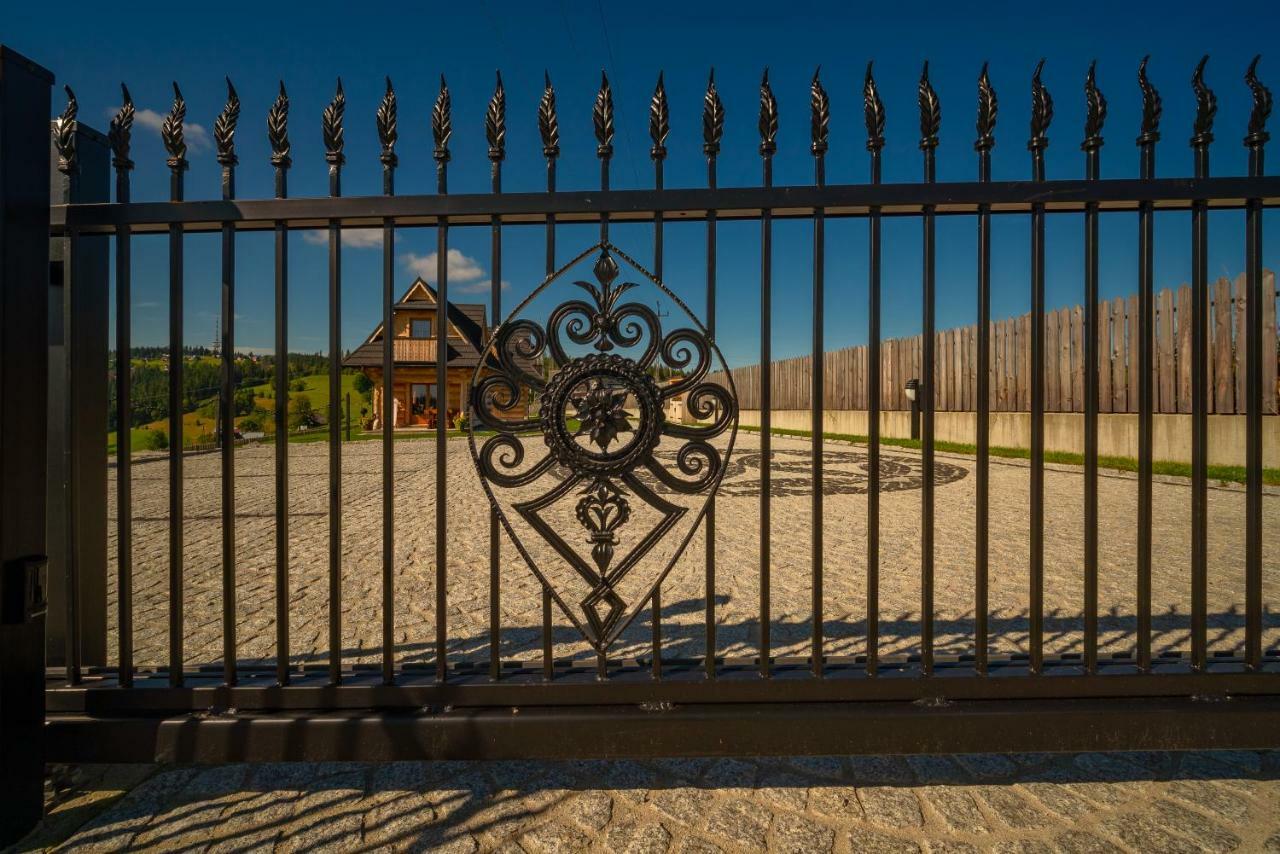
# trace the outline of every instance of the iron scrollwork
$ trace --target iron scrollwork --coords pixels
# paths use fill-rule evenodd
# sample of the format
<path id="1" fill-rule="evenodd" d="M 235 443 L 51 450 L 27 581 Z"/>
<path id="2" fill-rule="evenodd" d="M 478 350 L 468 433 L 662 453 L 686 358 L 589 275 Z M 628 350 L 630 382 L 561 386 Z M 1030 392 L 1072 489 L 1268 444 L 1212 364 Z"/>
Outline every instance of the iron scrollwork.
<path id="1" fill-rule="evenodd" d="M 621 633 L 675 563 L 703 513 L 669 499 L 710 495 L 723 479 L 736 435 L 737 407 L 731 376 L 725 371 L 723 384 L 707 380 L 714 360 L 725 365 L 708 333 L 674 294 L 627 255 L 605 241 L 590 248 L 548 279 L 495 331 L 473 377 L 469 419 L 472 454 L 484 487 L 518 550 L 584 636 L 600 652 Z M 536 297 L 591 254 L 598 253 L 592 271 L 594 281 L 573 281 L 586 296 L 564 300 L 549 311 L 544 324 L 518 316 Z M 535 532 L 586 585 L 587 592 L 572 609 L 515 528 Z M 623 260 L 687 314 L 693 325 L 664 332 L 660 315 L 644 301 L 623 298 L 640 284 L 621 280 L 617 257 Z M 643 579 L 646 592 L 627 601 L 617 586 L 677 526 L 688 531 L 665 565 Z M 560 531 L 553 522 L 553 506 L 568 498 L 573 501 L 572 518 L 581 527 L 577 535 Z M 494 491 L 535 485 L 539 494 L 506 503 Z M 647 520 L 623 549 L 621 535 L 636 523 L 641 507 Z M 666 407 L 673 398 L 683 400 L 687 418 L 670 418 Z M 659 365 L 671 370 L 672 379 L 661 385 L 656 376 Z M 539 443 L 546 453 L 527 467 L 525 462 Z M 711 441 L 728 432 L 727 446 L 718 447 Z"/>

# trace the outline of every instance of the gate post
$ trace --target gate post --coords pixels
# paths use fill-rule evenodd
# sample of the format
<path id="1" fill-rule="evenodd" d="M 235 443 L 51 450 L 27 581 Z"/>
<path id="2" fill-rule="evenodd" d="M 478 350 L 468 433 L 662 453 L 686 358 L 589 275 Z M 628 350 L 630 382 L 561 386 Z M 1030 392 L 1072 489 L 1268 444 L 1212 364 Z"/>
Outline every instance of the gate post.
<path id="1" fill-rule="evenodd" d="M 43 811 L 44 717 L 44 611 L 47 356 L 49 191 L 48 183 L 50 92 L 53 74 L 0 44 L 0 386 L 0 605 L 0 771 L 0 791 L 4 792 L 4 809 L 0 811 L 0 848 L 18 840 L 40 820 Z"/>

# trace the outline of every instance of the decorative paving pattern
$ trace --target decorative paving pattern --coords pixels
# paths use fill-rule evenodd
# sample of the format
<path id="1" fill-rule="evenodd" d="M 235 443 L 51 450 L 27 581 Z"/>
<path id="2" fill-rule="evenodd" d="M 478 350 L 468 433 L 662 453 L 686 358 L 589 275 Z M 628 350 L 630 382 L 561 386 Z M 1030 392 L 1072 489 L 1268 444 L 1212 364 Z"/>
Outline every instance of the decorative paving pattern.
<path id="1" fill-rule="evenodd" d="M 492 763 L 276 764 L 161 769 L 79 830 L 58 850 L 70 852 L 159 850 L 188 852 L 397 851 L 496 852 L 708 852 L 1002 852 L 1008 854 L 1111 852 L 1280 852 L 1280 755 L 1277 751 L 1045 755 L 887 756 Z"/>

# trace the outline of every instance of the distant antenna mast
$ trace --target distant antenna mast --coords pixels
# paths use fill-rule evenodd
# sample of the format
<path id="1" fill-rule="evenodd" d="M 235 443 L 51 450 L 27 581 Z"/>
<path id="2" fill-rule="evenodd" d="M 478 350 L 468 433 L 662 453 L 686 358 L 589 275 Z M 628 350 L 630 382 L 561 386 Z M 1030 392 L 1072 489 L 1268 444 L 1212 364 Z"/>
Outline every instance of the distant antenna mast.
<path id="1" fill-rule="evenodd" d="M 213 342 L 211 349 L 215 355 L 220 355 L 220 317 L 215 317 L 215 326 Z"/>

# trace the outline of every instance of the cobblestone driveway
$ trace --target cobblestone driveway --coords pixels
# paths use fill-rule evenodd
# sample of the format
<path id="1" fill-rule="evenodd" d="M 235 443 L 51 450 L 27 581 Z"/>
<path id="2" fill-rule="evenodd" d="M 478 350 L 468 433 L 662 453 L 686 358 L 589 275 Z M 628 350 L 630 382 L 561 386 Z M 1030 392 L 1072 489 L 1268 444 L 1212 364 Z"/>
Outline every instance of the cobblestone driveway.
<path id="1" fill-rule="evenodd" d="M 434 658 L 434 440 L 396 444 L 396 655 L 404 663 Z M 344 444 L 342 635 L 346 662 L 377 661 L 381 635 L 381 444 L 368 441 Z M 718 500 L 717 655 L 754 655 L 759 631 L 759 437 L 740 434 L 736 462 Z M 829 655 L 861 653 L 865 635 L 865 454 L 861 447 L 829 442 L 827 470 L 824 627 Z M 299 665 L 327 660 L 328 462 L 324 444 L 290 445 L 291 657 Z M 805 655 L 811 626 L 809 449 L 806 441 L 778 437 L 774 449 L 772 632 L 775 655 Z M 447 468 L 449 504 L 448 589 L 449 656 L 455 661 L 488 659 L 488 511 L 464 441 L 450 441 Z M 274 659 L 274 484 L 271 447 L 255 446 L 237 451 L 237 610 L 240 660 L 248 665 Z M 882 503 L 881 654 L 909 653 L 917 647 L 919 611 L 919 454 L 886 449 Z M 211 453 L 186 459 L 185 654 L 189 665 L 215 663 L 221 656 L 221 559 L 219 459 Z M 936 553 L 937 650 L 960 653 L 973 649 L 973 458 L 939 454 Z M 991 647 L 998 652 L 1026 651 L 1028 590 L 1028 469 L 1022 461 L 1000 460 L 991 469 Z M 1082 477 L 1078 468 L 1051 466 L 1046 476 L 1045 638 L 1049 654 L 1082 650 Z M 142 664 L 167 661 L 167 465 L 160 459 L 135 464 L 134 511 L 136 660 Z M 1129 475 L 1108 472 L 1100 479 L 1100 604 L 1103 653 L 1125 651 L 1134 645 L 1136 481 Z M 1187 481 L 1161 478 L 1154 486 L 1154 649 L 1188 649 L 1190 509 Z M 1243 639 L 1244 493 L 1238 486 L 1215 486 L 1209 494 L 1210 650 L 1239 650 Z M 703 655 L 704 543 L 699 532 L 663 587 L 663 628 L 667 657 Z M 503 542 L 501 653 L 507 659 L 533 660 L 539 655 L 541 615 L 539 585 L 510 545 Z M 1280 491 L 1269 487 L 1264 498 L 1264 594 L 1267 647 L 1280 644 Z M 650 630 L 646 611 L 612 649 L 621 656 L 647 649 Z M 556 656 L 585 656 L 588 651 L 563 615 L 557 615 Z M 112 623 L 115 612 L 114 531 L 109 547 Z M 110 486 L 112 530 L 115 518 L 113 468 Z"/>

